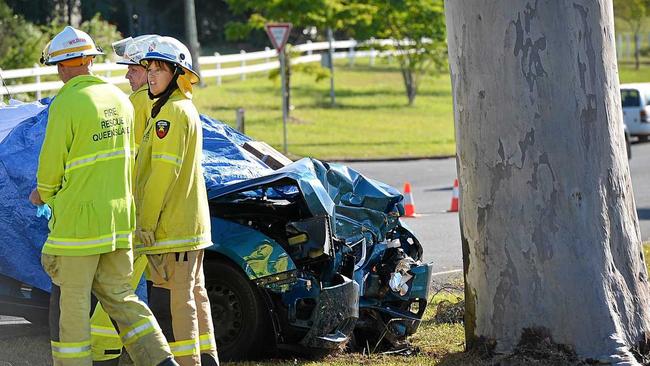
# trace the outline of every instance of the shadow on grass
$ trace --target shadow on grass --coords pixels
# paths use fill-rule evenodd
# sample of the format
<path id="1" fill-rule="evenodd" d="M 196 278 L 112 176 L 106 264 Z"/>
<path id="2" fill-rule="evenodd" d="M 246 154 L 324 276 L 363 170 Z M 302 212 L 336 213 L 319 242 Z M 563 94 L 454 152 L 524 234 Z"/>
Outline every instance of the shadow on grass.
<path id="1" fill-rule="evenodd" d="M 353 72 L 370 73 L 380 72 L 400 74 L 400 70 L 398 62 L 393 62 L 392 64 L 380 63 L 373 66 L 356 64 L 352 66 L 347 65 L 336 65 L 336 67 L 341 69 L 345 71 Z"/>
<path id="2" fill-rule="evenodd" d="M 363 104 L 357 104 L 353 105 L 343 104 L 339 102 L 333 107 L 331 106 L 329 101 L 325 101 L 320 97 L 315 97 L 316 100 L 311 104 L 299 105 L 297 109 L 303 108 L 304 109 L 315 108 L 319 108 L 329 110 L 354 111 L 370 111 L 381 110 L 385 109 L 395 111 L 393 110 L 400 109 L 409 108 L 406 102 L 404 103 Z"/>
<path id="3" fill-rule="evenodd" d="M 445 355 L 441 357 L 440 362 L 435 365 L 438 366 L 483 366 L 492 365 L 492 363 L 482 358 L 475 353 L 471 352 L 453 352 Z"/>
<path id="4" fill-rule="evenodd" d="M 374 97 L 385 96 L 402 97 L 406 100 L 406 95 L 404 90 L 401 86 L 398 88 L 387 88 L 379 89 L 361 90 L 346 88 L 335 88 L 336 97 Z M 310 86 L 304 85 L 292 86 L 292 93 L 298 93 L 302 96 L 308 95 L 329 97 L 329 89 L 316 89 Z M 451 90 L 419 90 L 417 96 L 438 97 L 444 97 L 451 96 Z"/>
<path id="5" fill-rule="evenodd" d="M 347 141 L 329 142 L 317 142 L 309 143 L 311 142 L 301 143 L 291 143 L 290 146 L 293 147 L 306 147 L 308 146 L 312 147 L 317 146 L 325 147 L 348 146 L 382 146 L 393 145 L 397 146 L 402 145 L 428 145 L 444 143 L 445 142 L 427 141 L 409 141 L 400 140 L 396 141 L 391 141 L 369 142 L 351 142 Z"/>

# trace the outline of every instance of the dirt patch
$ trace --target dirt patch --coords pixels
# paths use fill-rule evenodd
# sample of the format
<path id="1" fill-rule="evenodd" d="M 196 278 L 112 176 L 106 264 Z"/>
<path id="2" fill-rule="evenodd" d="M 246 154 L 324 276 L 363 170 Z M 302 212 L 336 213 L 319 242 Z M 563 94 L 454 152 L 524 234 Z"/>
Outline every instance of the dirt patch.
<path id="1" fill-rule="evenodd" d="M 574 350 L 569 346 L 555 343 L 552 339 L 548 330 L 544 328 L 524 328 L 522 334 L 520 341 L 512 354 L 505 356 L 495 356 L 493 360 L 493 365 L 506 366 L 517 366 L 521 365 L 540 366 L 544 365 L 565 366 L 585 366 L 589 364 L 580 360 Z"/>

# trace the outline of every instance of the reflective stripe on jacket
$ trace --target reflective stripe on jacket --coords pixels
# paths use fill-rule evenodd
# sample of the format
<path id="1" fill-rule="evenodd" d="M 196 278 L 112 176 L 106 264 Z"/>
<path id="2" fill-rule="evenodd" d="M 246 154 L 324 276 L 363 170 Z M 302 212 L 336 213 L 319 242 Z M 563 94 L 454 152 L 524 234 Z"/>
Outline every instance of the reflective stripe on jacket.
<path id="1" fill-rule="evenodd" d="M 143 230 L 155 232 L 156 242 L 149 248 L 136 241 L 136 249 L 139 253 L 152 254 L 197 250 L 211 246 L 210 221 L 206 190 L 202 170 L 202 128 L 199 115 L 192 101 L 176 90 L 162 108 L 156 118 L 152 118 L 145 131 L 136 162 L 136 175 L 135 196 L 137 211 L 137 226 Z"/>
<path id="2" fill-rule="evenodd" d="M 37 176 L 37 187 L 42 199 L 52 207 L 52 217 L 49 224 L 50 232 L 42 253 L 54 255 L 75 256 L 92 255 L 110 252 L 117 248 L 130 249 L 135 222 L 134 204 L 130 185 L 133 166 L 132 138 L 133 109 L 127 97 L 116 87 L 95 76 L 83 75 L 72 78 L 63 86 L 50 106 L 47 128 L 40 155 Z"/>

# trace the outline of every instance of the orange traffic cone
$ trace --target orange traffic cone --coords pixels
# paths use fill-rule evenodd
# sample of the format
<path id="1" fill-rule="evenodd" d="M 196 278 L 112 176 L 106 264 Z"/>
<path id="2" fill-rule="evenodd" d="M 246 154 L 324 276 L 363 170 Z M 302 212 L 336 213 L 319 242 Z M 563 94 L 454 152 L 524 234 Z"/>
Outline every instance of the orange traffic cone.
<path id="1" fill-rule="evenodd" d="M 414 217 L 416 216 L 413 196 L 411 190 L 411 186 L 409 182 L 406 182 L 404 186 L 404 192 L 405 200 L 404 204 L 405 212 L 405 217 Z"/>
<path id="2" fill-rule="evenodd" d="M 458 179 L 455 179 L 454 182 L 453 187 L 453 191 L 450 209 L 449 208 L 448 212 L 458 212 L 459 210 L 459 186 Z"/>

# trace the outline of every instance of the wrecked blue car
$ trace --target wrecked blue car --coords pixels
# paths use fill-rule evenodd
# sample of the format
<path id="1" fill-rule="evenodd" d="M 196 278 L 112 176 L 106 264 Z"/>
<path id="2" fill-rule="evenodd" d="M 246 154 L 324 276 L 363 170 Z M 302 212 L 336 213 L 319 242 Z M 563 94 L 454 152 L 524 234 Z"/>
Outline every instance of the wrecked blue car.
<path id="1" fill-rule="evenodd" d="M 369 346 L 375 349 L 388 349 L 404 345 L 407 337 L 416 331 L 426 307 L 431 281 L 431 265 L 421 263 L 422 247 L 415 236 L 399 218 L 403 214 L 402 195 L 394 188 L 368 178 L 345 166 L 306 158 L 277 169 L 271 167 L 243 147 L 251 139 L 222 123 L 202 115 L 204 126 L 204 171 L 212 220 L 212 238 L 214 245 L 206 250 L 204 266 L 220 355 L 225 360 L 262 357 L 287 353 L 324 354 L 347 347 L 359 349 Z M 13 127 L 4 139 L 0 135 L 0 202 L 7 203 L 0 213 L 0 314 L 23 316 L 32 321 L 45 320 L 48 301 L 49 280 L 40 267 L 39 254 L 47 234 L 47 222 L 35 216 L 35 208 L 27 202 L 27 196 L 35 184 L 35 171 L 47 120 L 47 100 L 44 108 Z M 0 107 L 0 128 L 3 122 L 3 107 Z"/>

